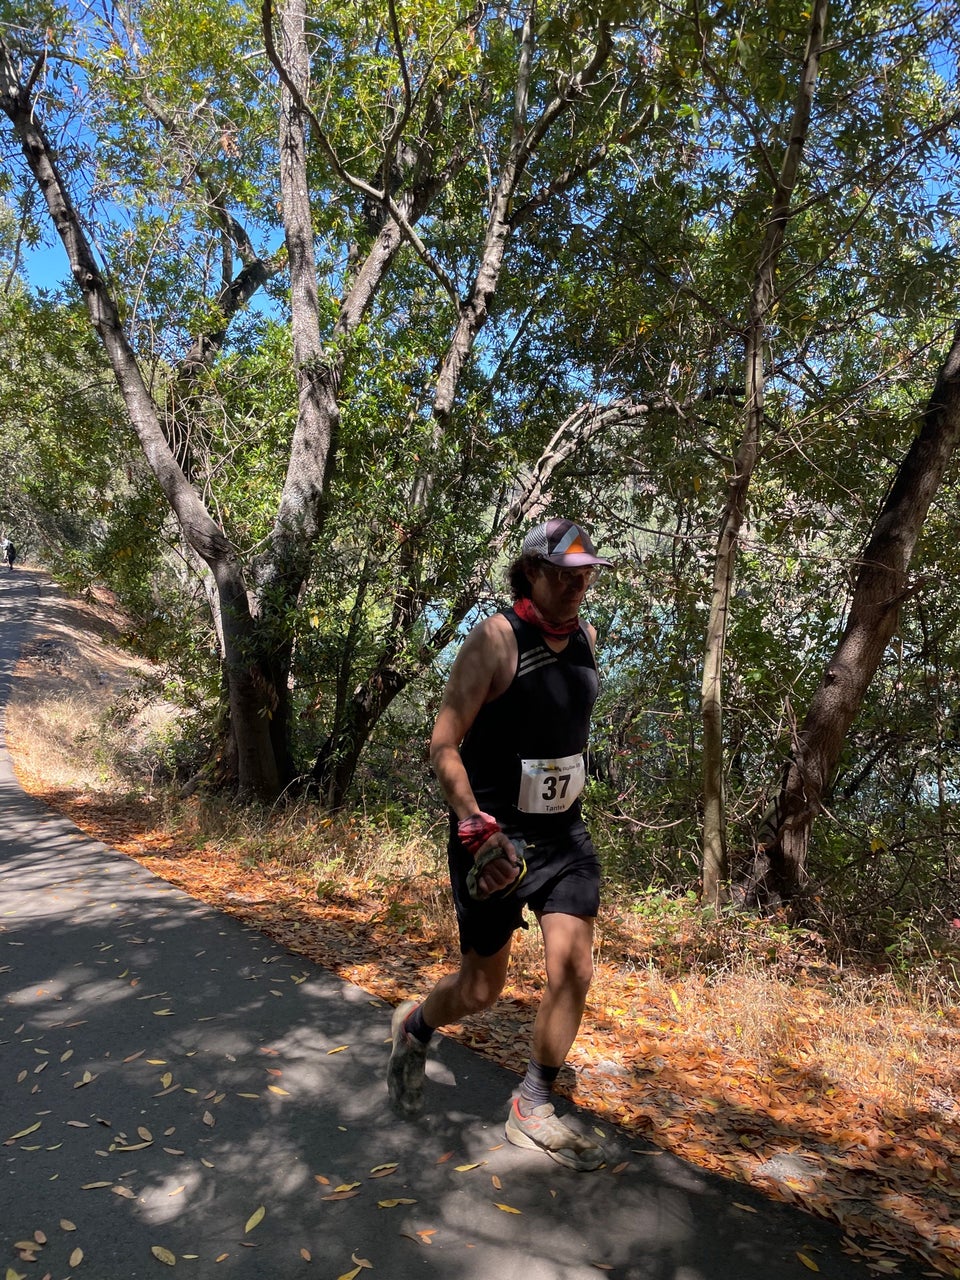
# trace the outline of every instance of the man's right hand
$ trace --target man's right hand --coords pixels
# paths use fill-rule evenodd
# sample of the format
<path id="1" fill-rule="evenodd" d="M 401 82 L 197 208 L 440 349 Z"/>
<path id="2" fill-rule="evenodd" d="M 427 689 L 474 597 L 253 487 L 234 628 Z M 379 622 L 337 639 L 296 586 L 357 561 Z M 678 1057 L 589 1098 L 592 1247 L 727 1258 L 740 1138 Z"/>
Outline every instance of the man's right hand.
<path id="1" fill-rule="evenodd" d="M 478 877 L 478 887 L 485 898 L 506 889 L 515 882 L 520 874 L 522 864 L 512 843 L 503 832 L 497 832 L 478 849 L 474 855 L 474 860 L 478 861 L 491 850 L 499 848 L 504 854 L 490 860 Z"/>

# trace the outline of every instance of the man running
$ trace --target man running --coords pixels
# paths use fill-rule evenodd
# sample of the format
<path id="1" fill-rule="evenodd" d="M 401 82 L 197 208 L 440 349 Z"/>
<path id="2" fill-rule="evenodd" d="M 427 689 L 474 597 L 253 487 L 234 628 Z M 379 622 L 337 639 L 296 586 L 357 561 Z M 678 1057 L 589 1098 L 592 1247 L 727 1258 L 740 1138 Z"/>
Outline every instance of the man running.
<path id="1" fill-rule="evenodd" d="M 9 572 L 13 569 L 17 554 L 15 546 L 9 538 L 5 538 L 2 544 L 3 558 L 5 563 L 7 563 Z"/>
<path id="2" fill-rule="evenodd" d="M 540 1149 L 568 1168 L 592 1170 L 604 1163 L 603 1149 L 558 1119 L 551 1100 L 552 1088 L 577 1034 L 593 974 L 593 928 L 599 905 L 599 862 L 580 813 L 590 715 L 598 692 L 594 628 L 578 618 L 585 592 L 604 564 L 585 530 L 567 519 L 552 519 L 530 530 L 508 574 L 515 604 L 483 621 L 468 634 L 453 665 L 431 740 L 431 762 L 452 814 L 448 857 L 461 946 L 460 970 L 443 976 L 423 1002 L 406 1001 L 394 1012 L 388 1086 L 393 1107 L 404 1117 L 419 1114 L 422 1102 L 426 1050 L 433 1031 L 493 1005 L 505 983 L 513 931 L 524 926 L 523 909 L 527 904 L 537 917 L 544 944 L 547 984 L 535 1021 L 528 1070 L 506 1120 L 505 1137 L 516 1146 Z"/>

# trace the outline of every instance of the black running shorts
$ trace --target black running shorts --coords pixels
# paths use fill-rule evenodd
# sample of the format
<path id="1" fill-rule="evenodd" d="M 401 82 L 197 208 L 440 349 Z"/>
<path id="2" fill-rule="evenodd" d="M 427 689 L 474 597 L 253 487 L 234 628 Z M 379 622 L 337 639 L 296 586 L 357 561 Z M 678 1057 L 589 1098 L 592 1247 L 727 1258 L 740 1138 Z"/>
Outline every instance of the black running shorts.
<path id="1" fill-rule="evenodd" d="M 596 852 L 584 824 L 578 821 L 565 831 L 527 844 L 524 854 L 528 871 L 517 891 L 505 897 L 495 896 L 479 903 L 470 897 L 465 881 L 473 860 L 452 830 L 448 848 L 448 859 L 462 952 L 473 951 L 485 957 L 494 955 L 507 943 L 515 930 L 526 926 L 523 916 L 524 905 L 538 914 L 559 913 L 591 918 L 598 914 L 600 895 L 600 865 Z M 506 830 L 507 837 L 517 834 Z"/>

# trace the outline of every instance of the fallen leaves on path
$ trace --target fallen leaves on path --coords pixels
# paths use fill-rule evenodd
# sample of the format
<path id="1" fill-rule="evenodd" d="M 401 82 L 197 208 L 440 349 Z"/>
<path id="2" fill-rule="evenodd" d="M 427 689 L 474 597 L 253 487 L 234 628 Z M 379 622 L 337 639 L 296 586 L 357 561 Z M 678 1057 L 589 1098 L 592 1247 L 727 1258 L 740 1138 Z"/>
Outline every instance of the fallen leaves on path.
<path id="1" fill-rule="evenodd" d="M 777 1013 L 790 1022 L 790 1054 L 765 1061 L 705 1031 L 680 983 L 657 982 L 636 958 L 619 951 L 614 930 L 604 944 L 582 1032 L 557 1088 L 604 1117 L 688 1161 L 840 1224 L 847 1232 L 847 1251 L 881 1272 L 896 1270 L 891 1248 L 920 1259 L 936 1272 L 960 1279 L 960 1116 L 956 1045 L 960 1022 L 943 1027 L 953 1046 L 942 1062 L 916 1061 L 918 1089 L 912 1104 L 823 1072 L 809 1032 L 815 1024 L 821 1034 L 838 1012 L 822 977 L 800 975 L 790 986 L 789 1005 Z M 385 885 L 343 879 L 331 895 L 319 901 L 309 876 L 270 862 L 253 868 L 220 847 L 199 852 L 180 847 L 149 805 L 137 806 L 34 789 L 34 794 L 90 833 L 206 903 L 262 930 L 292 952 L 308 957 L 390 1003 L 424 991 L 456 961 L 454 933 L 432 933 L 419 926 L 418 897 L 436 892 L 435 883 L 410 878 L 385 902 Z M 518 1073 L 524 1069 L 531 1022 L 543 987 L 540 964 L 521 955 L 496 1009 L 446 1032 Z M 922 1104 L 923 1091 L 946 1099 L 941 1111 Z M 322 1199 L 344 1199 L 357 1191 L 340 1188 Z M 383 1200 L 383 1208 L 406 1201 Z M 416 1234 L 428 1245 L 429 1231 Z"/>

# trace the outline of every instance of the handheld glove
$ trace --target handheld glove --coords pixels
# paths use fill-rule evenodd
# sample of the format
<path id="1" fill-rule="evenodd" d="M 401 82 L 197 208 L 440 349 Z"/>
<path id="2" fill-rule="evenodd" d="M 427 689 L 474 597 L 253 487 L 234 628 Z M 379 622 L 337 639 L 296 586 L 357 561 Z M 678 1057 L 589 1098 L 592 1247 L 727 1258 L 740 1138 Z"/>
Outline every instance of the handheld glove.
<path id="1" fill-rule="evenodd" d="M 483 901 L 492 897 L 505 898 L 516 890 L 526 875 L 527 869 L 524 853 L 526 847 L 523 841 L 515 837 L 511 841 L 515 851 L 515 860 L 512 860 L 506 850 L 501 846 L 493 846 L 476 858 L 467 875 L 467 887 L 471 897 L 476 901 Z M 519 872 L 515 879 L 503 889 L 492 894 L 484 893 L 479 882 L 483 871 L 490 863 L 499 858 L 519 867 Z"/>

